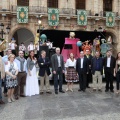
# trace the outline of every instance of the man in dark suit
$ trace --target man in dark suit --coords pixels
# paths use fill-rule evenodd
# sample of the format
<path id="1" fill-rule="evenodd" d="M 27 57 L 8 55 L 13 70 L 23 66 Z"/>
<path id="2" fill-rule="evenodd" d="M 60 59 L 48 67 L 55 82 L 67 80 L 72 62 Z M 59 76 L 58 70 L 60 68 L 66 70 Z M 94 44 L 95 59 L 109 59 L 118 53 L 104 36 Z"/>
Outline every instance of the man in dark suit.
<path id="1" fill-rule="evenodd" d="M 96 90 L 98 87 L 98 91 L 102 92 L 102 81 L 103 67 L 103 60 L 100 56 L 100 52 L 98 51 L 95 52 L 95 58 L 94 56 L 91 62 L 91 68 L 93 76 L 93 91 L 97 91 Z M 98 80 L 98 84 L 97 82 Z"/>
<path id="2" fill-rule="evenodd" d="M 40 90 L 41 88 L 40 93 L 41 94 L 45 93 L 43 92 L 44 90 L 43 91 L 44 87 L 44 81 L 45 79 L 46 89 L 47 89 L 46 93 L 51 94 L 50 87 L 49 78 L 50 72 L 49 65 L 50 67 L 50 62 L 48 57 L 46 57 L 46 53 L 43 49 L 43 51 L 41 51 L 41 56 L 38 60 L 39 68 L 41 69 L 39 69 L 40 83 Z"/>
<path id="3" fill-rule="evenodd" d="M 87 75 L 86 87 L 89 88 L 91 87 L 89 85 L 90 81 L 92 81 L 91 66 L 91 61 L 93 57 L 91 56 L 93 55 L 91 55 L 89 50 L 86 50 L 86 53 L 84 57 L 86 57 L 88 59 L 89 65 L 89 71 Z"/>
<path id="4" fill-rule="evenodd" d="M 51 60 L 53 74 L 54 80 L 54 84 L 55 94 L 58 94 L 58 78 L 59 80 L 59 92 L 64 93 L 65 93 L 62 89 L 63 80 L 63 76 L 64 70 L 65 70 L 63 57 L 60 53 L 60 48 L 56 48 L 56 54 L 52 55 Z"/>
<path id="5" fill-rule="evenodd" d="M 116 61 L 114 57 L 112 55 L 111 57 L 111 52 L 109 49 L 106 53 L 107 56 L 104 58 L 104 68 L 106 83 L 106 88 L 105 92 L 108 92 L 110 88 L 111 93 L 112 92 L 114 92 L 114 91 L 113 88 L 114 90 L 113 83 L 113 76 L 115 73 L 115 67 Z"/>
<path id="6" fill-rule="evenodd" d="M 80 58 L 77 59 L 76 66 L 76 70 L 79 76 L 79 85 L 80 89 L 77 91 L 81 91 L 85 92 L 86 88 L 86 79 L 88 78 L 86 78 L 89 71 L 89 65 L 88 60 L 85 56 L 84 58 L 84 54 L 82 50 L 80 53 Z"/>

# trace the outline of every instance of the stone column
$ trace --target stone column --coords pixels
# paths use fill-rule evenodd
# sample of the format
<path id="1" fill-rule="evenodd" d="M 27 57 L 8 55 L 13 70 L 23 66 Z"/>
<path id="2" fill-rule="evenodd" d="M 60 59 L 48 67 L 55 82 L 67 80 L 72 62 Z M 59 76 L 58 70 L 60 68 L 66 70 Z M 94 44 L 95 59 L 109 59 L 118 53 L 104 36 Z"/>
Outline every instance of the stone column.
<path id="1" fill-rule="evenodd" d="M 40 6 L 47 7 L 47 0 L 38 0 L 39 4 L 38 5 Z"/>
<path id="2" fill-rule="evenodd" d="M 113 0 L 112 7 L 112 11 L 114 12 L 118 12 L 118 0 Z"/>
<path id="3" fill-rule="evenodd" d="M 9 9 L 9 0 L 2 0 L 2 9 L 10 10 Z"/>
<path id="4" fill-rule="evenodd" d="M 39 1 L 40 0 L 29 0 L 29 6 L 39 6 L 39 3 L 38 5 Z"/>
<path id="5" fill-rule="evenodd" d="M 103 11 L 103 0 L 99 0 L 98 3 L 98 8 L 99 14 L 100 16 L 100 12 Z"/>
<path id="6" fill-rule="evenodd" d="M 94 0 L 94 7 L 93 5 L 94 11 L 93 10 L 94 16 L 97 12 L 99 15 L 99 8 L 98 10 L 99 2 L 98 1 L 100 0 Z"/>
<path id="7" fill-rule="evenodd" d="M 120 17 L 120 0 L 118 0 L 118 13 Z"/>

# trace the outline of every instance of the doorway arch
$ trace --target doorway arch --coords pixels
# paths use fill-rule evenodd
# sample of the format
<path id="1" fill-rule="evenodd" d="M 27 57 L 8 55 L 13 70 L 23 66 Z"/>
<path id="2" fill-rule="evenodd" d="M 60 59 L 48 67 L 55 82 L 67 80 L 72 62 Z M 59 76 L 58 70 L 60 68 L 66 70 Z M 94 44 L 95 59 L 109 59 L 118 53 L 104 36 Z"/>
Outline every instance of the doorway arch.
<path id="1" fill-rule="evenodd" d="M 24 46 L 29 46 L 27 45 L 31 42 L 29 41 L 34 41 L 34 37 L 33 33 L 29 30 L 25 28 L 19 28 L 21 29 L 17 29 L 14 33 L 12 37 L 16 40 L 17 45 L 20 45 L 22 41 L 24 44 L 26 45 Z"/>
<path id="2" fill-rule="evenodd" d="M 25 45 L 27 49 L 28 44 L 29 46 L 30 41 L 33 41 L 34 43 L 34 37 L 33 33 L 29 30 L 25 28 L 20 28 L 18 29 L 13 33 L 12 38 L 14 38 L 15 39 L 18 46 L 22 43 L 22 41 Z M 20 47 L 16 47 L 18 48 Z M 18 50 L 19 49 L 17 49 L 17 50 Z"/>

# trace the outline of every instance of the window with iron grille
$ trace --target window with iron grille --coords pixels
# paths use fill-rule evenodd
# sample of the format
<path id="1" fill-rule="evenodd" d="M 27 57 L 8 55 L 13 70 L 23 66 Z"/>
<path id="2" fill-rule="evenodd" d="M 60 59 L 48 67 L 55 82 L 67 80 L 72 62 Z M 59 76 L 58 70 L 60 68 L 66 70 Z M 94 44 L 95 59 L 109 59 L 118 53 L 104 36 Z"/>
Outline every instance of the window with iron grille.
<path id="1" fill-rule="evenodd" d="M 20 6 L 29 6 L 29 0 L 17 0 L 17 5 Z"/>
<path id="2" fill-rule="evenodd" d="M 76 9 L 85 9 L 85 1 L 87 0 L 76 0 Z"/>
<path id="3" fill-rule="evenodd" d="M 113 0 L 103 0 L 103 11 L 112 11 L 112 4 Z"/>
<path id="4" fill-rule="evenodd" d="M 58 8 L 58 0 L 47 0 L 47 6 L 51 8 Z"/>

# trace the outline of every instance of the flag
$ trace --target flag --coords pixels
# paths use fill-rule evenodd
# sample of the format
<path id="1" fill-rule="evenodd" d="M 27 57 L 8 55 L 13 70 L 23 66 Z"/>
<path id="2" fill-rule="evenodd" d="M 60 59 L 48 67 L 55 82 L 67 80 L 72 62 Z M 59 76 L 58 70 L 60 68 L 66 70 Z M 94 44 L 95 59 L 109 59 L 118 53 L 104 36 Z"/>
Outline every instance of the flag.
<path id="1" fill-rule="evenodd" d="M 48 22 L 49 26 L 58 26 L 59 22 L 59 9 L 52 8 L 48 8 Z"/>
<path id="2" fill-rule="evenodd" d="M 20 23 L 28 23 L 28 6 L 23 6 L 25 7 L 21 6 L 18 6 L 17 9 L 17 22 Z"/>
<path id="3" fill-rule="evenodd" d="M 83 10 L 77 10 L 77 21 L 78 25 L 85 26 L 87 25 L 87 11 Z"/>
<path id="4" fill-rule="evenodd" d="M 106 26 L 109 27 L 114 27 L 115 23 L 115 14 L 112 12 L 106 12 Z"/>

